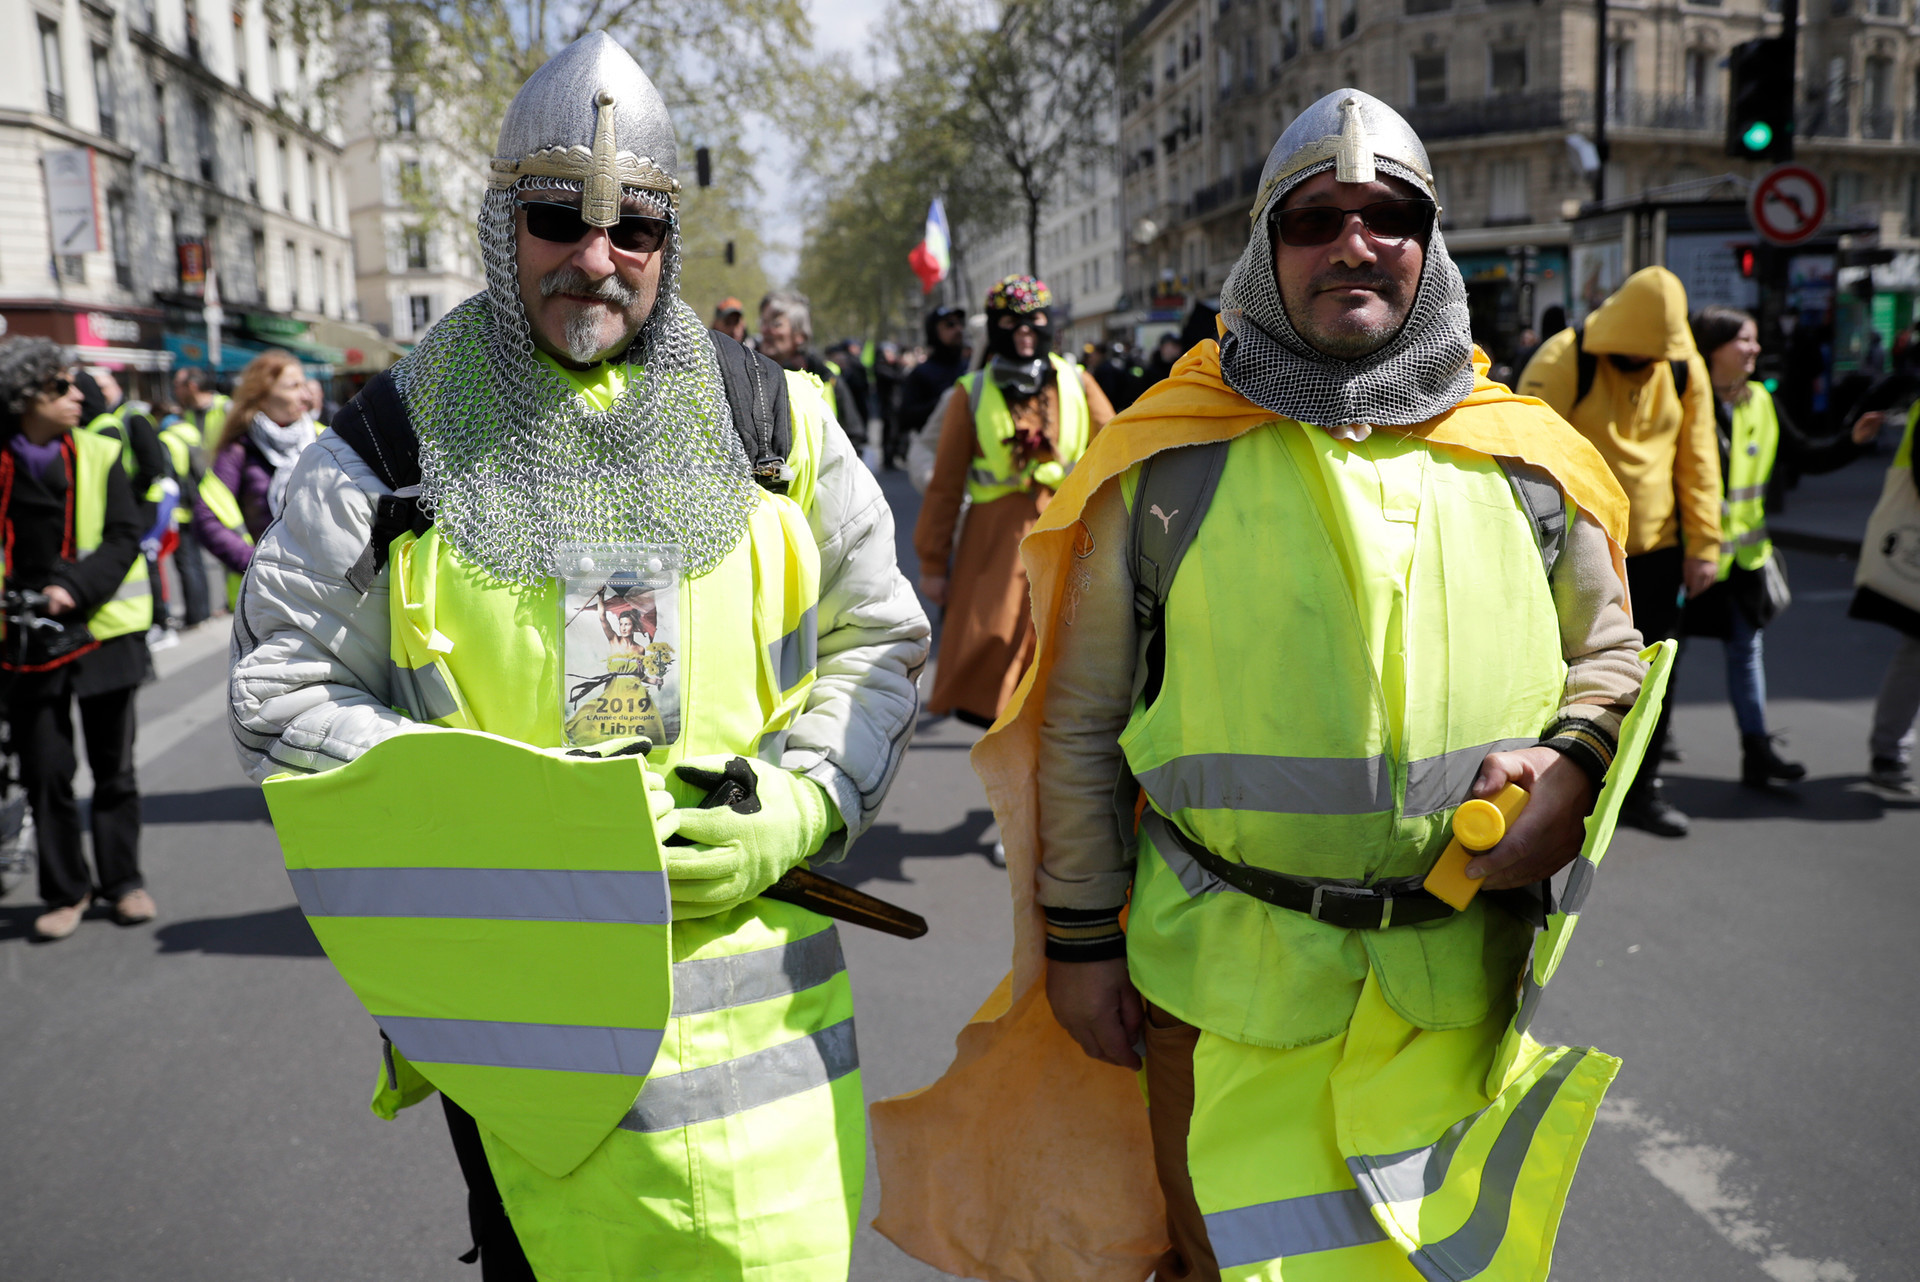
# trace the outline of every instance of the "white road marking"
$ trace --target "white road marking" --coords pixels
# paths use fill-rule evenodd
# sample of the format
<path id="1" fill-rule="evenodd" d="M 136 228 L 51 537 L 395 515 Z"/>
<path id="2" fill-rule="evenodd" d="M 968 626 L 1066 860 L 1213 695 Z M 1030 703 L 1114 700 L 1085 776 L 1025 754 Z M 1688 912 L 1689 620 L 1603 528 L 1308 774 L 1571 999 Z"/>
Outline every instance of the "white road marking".
<path id="1" fill-rule="evenodd" d="M 1793 1256 L 1773 1241 L 1775 1230 L 1756 1215 L 1753 1195 L 1741 1191 L 1735 1178 L 1736 1155 L 1724 1149 L 1691 1142 L 1688 1136 L 1668 1128 L 1660 1119 L 1643 1114 L 1635 1100 L 1607 1099 L 1597 1113 L 1600 1122 L 1622 1128 L 1636 1136 L 1635 1155 L 1641 1167 L 1671 1191 L 1733 1247 L 1759 1258 L 1759 1269 L 1776 1282 L 1858 1282 L 1855 1270 L 1839 1260 L 1816 1260 Z"/>

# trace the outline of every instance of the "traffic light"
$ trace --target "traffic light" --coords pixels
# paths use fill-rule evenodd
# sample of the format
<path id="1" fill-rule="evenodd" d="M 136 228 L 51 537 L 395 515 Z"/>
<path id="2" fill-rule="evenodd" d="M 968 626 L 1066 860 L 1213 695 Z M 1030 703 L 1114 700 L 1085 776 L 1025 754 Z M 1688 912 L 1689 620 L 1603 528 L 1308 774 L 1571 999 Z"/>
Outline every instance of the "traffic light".
<path id="1" fill-rule="evenodd" d="M 698 147 L 695 153 L 697 177 L 697 186 L 704 189 L 712 186 L 711 156 L 709 147 Z"/>
<path id="2" fill-rule="evenodd" d="M 1755 276 L 1757 252 L 1754 246 L 1739 246 L 1736 250 L 1737 261 L 1739 272 L 1742 278 L 1751 279 Z"/>
<path id="3" fill-rule="evenodd" d="M 1792 159 L 1794 118 L 1794 40 L 1789 36 L 1751 40 L 1733 47 L 1728 59 L 1730 92 L 1728 102 L 1726 154 L 1744 159 L 1783 161 Z"/>

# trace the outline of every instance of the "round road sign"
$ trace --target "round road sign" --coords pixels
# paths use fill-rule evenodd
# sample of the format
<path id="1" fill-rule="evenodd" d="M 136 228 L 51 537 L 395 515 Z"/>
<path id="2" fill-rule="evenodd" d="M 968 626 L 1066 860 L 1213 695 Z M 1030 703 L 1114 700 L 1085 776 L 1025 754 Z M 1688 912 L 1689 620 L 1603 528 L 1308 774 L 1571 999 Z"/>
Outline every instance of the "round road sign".
<path id="1" fill-rule="evenodd" d="M 1753 227 L 1764 238 L 1775 245 L 1793 246 L 1810 239 L 1822 225 L 1828 209 L 1826 189 L 1818 176 L 1802 166 L 1788 164 L 1775 167 L 1756 183 L 1749 199 L 1749 216 Z"/>

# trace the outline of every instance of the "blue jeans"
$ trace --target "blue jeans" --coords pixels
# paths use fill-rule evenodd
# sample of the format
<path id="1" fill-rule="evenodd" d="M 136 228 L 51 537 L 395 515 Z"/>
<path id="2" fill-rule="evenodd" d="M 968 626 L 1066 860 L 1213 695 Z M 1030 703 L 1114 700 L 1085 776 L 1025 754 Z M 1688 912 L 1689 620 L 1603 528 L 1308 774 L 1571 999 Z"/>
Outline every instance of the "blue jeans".
<path id="1" fill-rule="evenodd" d="M 1740 732 L 1744 735 L 1767 735 L 1766 684 L 1761 630 L 1753 626 L 1736 603 L 1729 602 L 1730 634 L 1725 643 L 1726 677 L 1729 696 Z"/>

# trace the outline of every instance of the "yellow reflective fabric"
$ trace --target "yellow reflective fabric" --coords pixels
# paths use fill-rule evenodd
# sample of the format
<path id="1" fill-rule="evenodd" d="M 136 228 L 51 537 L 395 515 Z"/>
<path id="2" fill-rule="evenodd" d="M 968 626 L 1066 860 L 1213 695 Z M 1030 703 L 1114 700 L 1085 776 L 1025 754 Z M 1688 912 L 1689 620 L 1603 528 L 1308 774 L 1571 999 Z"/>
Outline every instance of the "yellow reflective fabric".
<path id="1" fill-rule="evenodd" d="M 494 736 L 466 733 L 409 733 L 392 736 L 337 771 L 269 779 L 265 791 L 301 909 L 336 968 L 410 1065 L 538 1169 L 560 1177 L 575 1167 L 618 1125 L 655 1060 L 670 1006 L 668 893 L 660 848 L 642 790 L 641 765 L 632 759 L 581 759 L 542 753 Z"/>
<path id="2" fill-rule="evenodd" d="M 1772 547 L 1766 527 L 1765 494 L 1777 454 L 1779 434 L 1777 414 L 1772 397 L 1761 382 L 1748 382 L 1748 399 L 1732 409 L 1732 440 L 1722 512 L 1722 536 L 1718 579 L 1727 579 L 1735 563 L 1747 570 L 1759 569 L 1770 558 Z"/>
<path id="3" fill-rule="evenodd" d="M 108 472 L 121 462 L 118 442 L 96 433 L 75 431 L 72 437 L 75 448 L 74 539 L 77 556 L 84 557 L 99 546 L 103 537 Z M 103 641 L 131 633 L 145 633 L 153 622 L 153 605 L 145 556 L 137 555 L 113 597 L 96 608 L 86 622 L 95 639 Z"/>
<path id="4" fill-rule="evenodd" d="M 1548 1276 L 1555 1237 L 1577 1162 L 1619 1060 L 1594 1049 L 1541 1046 L 1524 1031 L 1564 950 L 1659 711 L 1676 644 L 1668 640 L 1644 654 L 1652 663 L 1639 700 L 1623 727 L 1620 750 L 1592 815 L 1561 909 L 1538 940 L 1514 1015 L 1501 1011 L 1470 1027 L 1436 1030 L 1411 1025 L 1391 1007 L 1375 973 L 1368 973 L 1349 1024 L 1331 1039 L 1292 1049 L 1268 1050 L 1203 1032 L 1195 1053 L 1195 1107 L 1188 1145 L 1195 1190 L 1224 1279 L 1278 1282 L 1466 1282 L 1540 1282 Z"/>
<path id="5" fill-rule="evenodd" d="M 1533 744 L 1555 715 L 1566 680 L 1557 624 L 1532 527 L 1494 459 L 1381 431 L 1355 445 L 1287 420 L 1240 435 L 1229 448 L 1219 487 L 1173 584 L 1166 611 L 1164 676 L 1156 699 L 1139 702 L 1119 742 L 1152 807 L 1221 857 L 1299 877 L 1375 879 L 1424 876 L 1447 843 L 1450 813 L 1467 794 L 1486 752 Z M 1187 1022 L 1246 1043 L 1282 1048 L 1327 1038 L 1345 1027 L 1370 970 L 1393 1009 L 1420 1027 L 1468 1027 L 1488 1017 L 1525 954 L 1525 927 L 1509 913 L 1477 901 L 1460 915 L 1409 929 L 1350 931 L 1206 882 L 1194 864 L 1143 835 L 1128 933 L 1132 972 L 1144 995 Z M 1247 957 L 1277 959 L 1259 967 L 1236 963 Z"/>
<path id="6" fill-rule="evenodd" d="M 1053 460 L 1030 463 L 1023 469 L 1015 467 L 1010 442 L 1015 426 L 1003 395 L 986 368 L 962 377 L 963 393 L 973 399 L 975 427 L 981 454 L 971 465 L 967 490 L 972 503 L 984 503 L 1030 489 L 1035 483 L 1057 489 L 1085 451 L 1091 436 L 1090 411 L 1077 366 L 1056 355 L 1049 355 L 1059 396 L 1059 439 Z"/>
<path id="7" fill-rule="evenodd" d="M 832 923 L 807 909 L 757 898 L 718 915 L 673 923 L 671 933 L 675 1004 L 647 1085 L 617 1128 L 578 1168 L 562 1176 L 532 1161 L 480 1118 L 489 1164 L 522 1244 L 541 1278 L 671 1277 L 839 1282 L 846 1276 L 864 1172 L 864 1114 L 849 988 Z M 682 728 L 678 741 L 647 758 L 656 771 L 690 756 L 729 753 L 778 762 L 785 732 L 812 687 L 817 659 L 818 546 L 808 523 L 827 411 L 817 379 L 788 374 L 794 436 L 789 495 L 762 494 L 744 537 L 712 571 L 681 584 Z M 506 585 L 463 560 L 435 529 L 395 539 L 389 555 L 392 702 L 414 718 L 473 728 L 541 748 L 562 742 L 558 584 Z M 390 1112 L 417 1097 L 403 1070 L 376 1098 L 376 1111 Z M 591 400 L 609 395 L 604 382 L 581 389 Z"/>
<path id="8" fill-rule="evenodd" d="M 1912 464 L 1916 427 L 1920 422 L 1920 403 L 1910 412 L 1904 435 L 1884 481 L 1882 493 L 1870 517 L 1864 536 L 1855 583 L 1909 609 L 1920 611 L 1920 489 L 1916 488 Z"/>
<path id="9" fill-rule="evenodd" d="M 208 467 L 199 482 L 198 493 L 202 501 L 221 524 L 241 537 L 250 545 L 254 542 L 246 528 L 244 516 L 236 498 L 226 484 Z M 226 576 L 228 610 L 235 609 L 243 578 L 242 574 L 228 570 Z"/>

